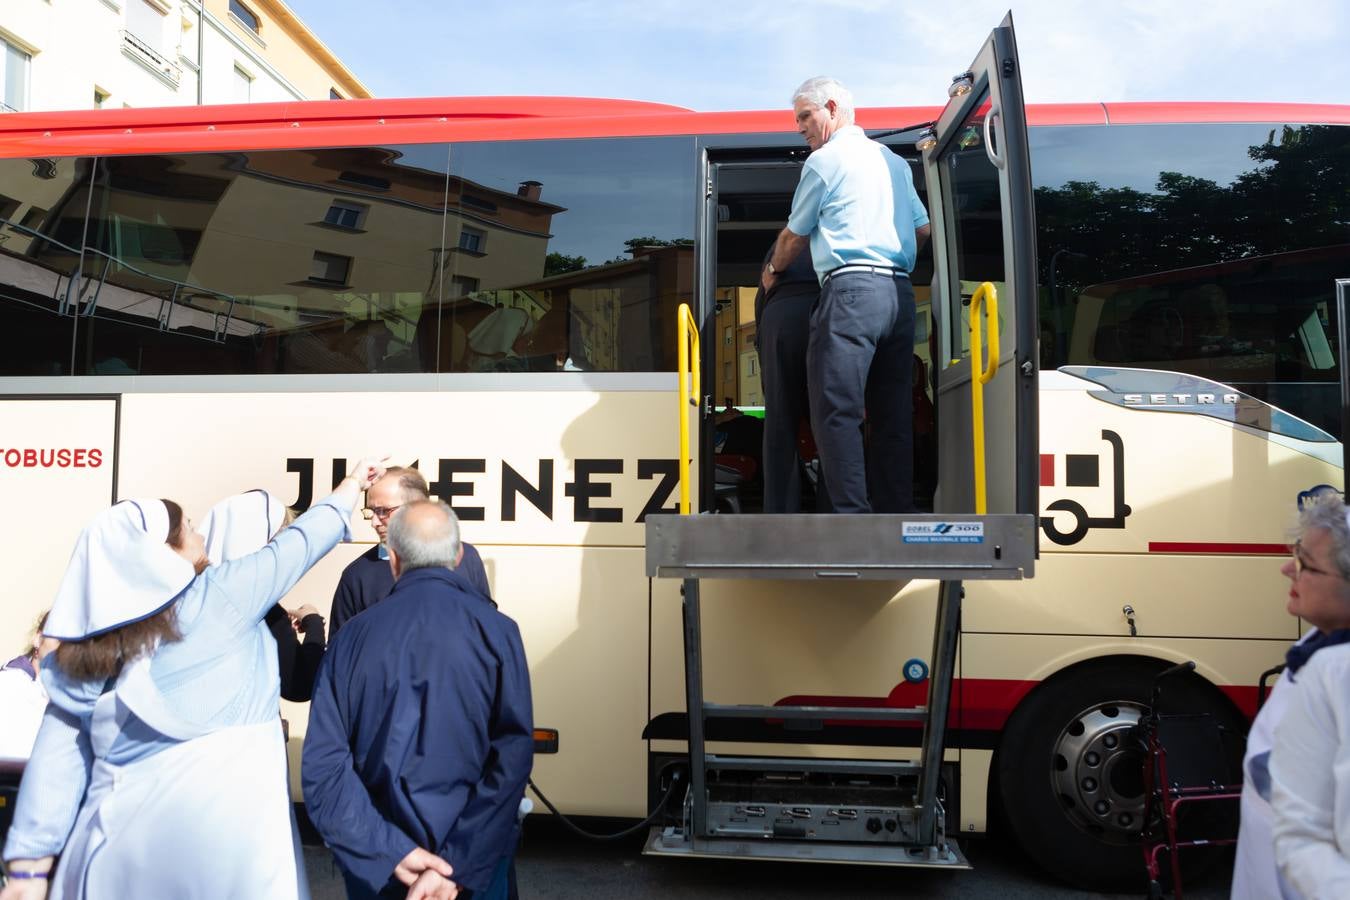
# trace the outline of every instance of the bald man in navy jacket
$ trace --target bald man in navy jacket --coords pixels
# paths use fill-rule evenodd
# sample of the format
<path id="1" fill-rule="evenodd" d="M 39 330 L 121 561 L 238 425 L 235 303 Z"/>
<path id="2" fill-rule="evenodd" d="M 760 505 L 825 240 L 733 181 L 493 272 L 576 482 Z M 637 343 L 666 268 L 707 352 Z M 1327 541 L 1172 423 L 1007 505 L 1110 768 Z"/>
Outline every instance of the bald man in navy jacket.
<path id="1" fill-rule="evenodd" d="M 510 862 L 518 837 L 517 812 L 532 765 L 533 741 L 529 675 L 518 627 L 451 567 L 459 557 L 458 522 L 452 510 L 438 499 L 407 503 L 391 520 L 387 538 L 396 585 L 385 599 L 351 620 L 332 642 L 319 672 L 303 754 L 302 781 L 308 814 L 342 868 L 350 898 L 470 896 L 477 900 L 506 898 Z"/>

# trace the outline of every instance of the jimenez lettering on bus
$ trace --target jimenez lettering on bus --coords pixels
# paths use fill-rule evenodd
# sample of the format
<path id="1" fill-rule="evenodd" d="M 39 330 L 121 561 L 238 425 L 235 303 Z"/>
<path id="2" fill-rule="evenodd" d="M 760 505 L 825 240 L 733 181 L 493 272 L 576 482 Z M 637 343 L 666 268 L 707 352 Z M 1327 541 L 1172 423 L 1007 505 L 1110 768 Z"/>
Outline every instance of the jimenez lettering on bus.
<path id="1" fill-rule="evenodd" d="M 563 483 L 563 495 L 573 502 L 564 505 L 572 521 L 618 523 L 626 521 L 644 522 L 649 514 L 677 514 L 678 509 L 671 500 L 678 483 L 678 461 L 674 459 L 637 459 L 635 469 L 636 478 L 655 482 L 643 507 L 633 517 L 623 508 L 604 504 L 604 500 L 613 497 L 614 483 L 605 478 L 624 476 L 628 462 L 620 458 L 572 459 L 573 479 Z M 538 458 L 535 477 L 530 478 L 504 460 L 500 461 L 499 521 L 515 522 L 521 497 L 549 520 L 555 520 L 556 460 Z M 464 522 L 486 520 L 487 507 L 466 503 L 474 498 L 478 484 L 458 477 L 486 473 L 489 461 L 484 458 L 439 458 L 434 470 L 427 470 L 430 492 L 450 505 Z M 305 510 L 313 503 L 316 459 L 294 457 L 286 459 L 286 472 L 298 475 L 297 499 L 290 505 L 298 510 Z M 335 488 L 348 471 L 348 460 L 332 459 L 331 480 Z M 420 460 L 410 466 L 420 469 Z"/>
<path id="2" fill-rule="evenodd" d="M 0 448 L 0 460 L 6 468 L 99 468 L 103 461 L 103 451 L 98 448 Z"/>

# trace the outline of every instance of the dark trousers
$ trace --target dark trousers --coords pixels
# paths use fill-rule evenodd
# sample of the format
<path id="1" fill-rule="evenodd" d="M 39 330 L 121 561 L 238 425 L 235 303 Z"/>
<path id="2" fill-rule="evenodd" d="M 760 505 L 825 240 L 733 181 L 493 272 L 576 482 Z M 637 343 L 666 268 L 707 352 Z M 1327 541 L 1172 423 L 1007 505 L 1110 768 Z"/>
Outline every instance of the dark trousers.
<path id="1" fill-rule="evenodd" d="M 915 310 L 913 287 L 907 277 L 861 272 L 843 272 L 827 280 L 811 318 L 807 360 L 811 423 L 820 454 L 824 479 L 835 513 L 892 513 L 913 511 L 912 363 Z M 869 425 L 869 446 L 866 451 L 861 429 L 865 414 Z"/>
<path id="2" fill-rule="evenodd" d="M 797 444 L 799 421 L 808 414 L 807 369 L 806 362 L 811 310 L 819 294 L 818 288 L 807 283 L 780 286 L 763 309 L 757 333 L 765 410 L 762 462 L 763 474 L 763 511 L 767 513 L 797 513 L 801 506 L 801 465 Z"/>

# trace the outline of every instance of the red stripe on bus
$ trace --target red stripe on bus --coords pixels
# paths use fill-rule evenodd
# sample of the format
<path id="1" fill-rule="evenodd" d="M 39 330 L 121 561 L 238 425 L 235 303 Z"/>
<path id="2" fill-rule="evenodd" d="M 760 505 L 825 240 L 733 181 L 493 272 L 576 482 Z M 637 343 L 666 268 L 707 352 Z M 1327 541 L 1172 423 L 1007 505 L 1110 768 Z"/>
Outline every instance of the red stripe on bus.
<path id="1" fill-rule="evenodd" d="M 1038 685 L 1038 681 L 1000 679 L 954 678 L 948 727 L 984 730 L 1001 730 L 1013 710 L 1030 691 Z M 928 684 L 926 680 L 920 683 L 901 682 L 885 697 L 842 696 L 836 695 L 794 695 L 777 700 L 775 705 L 790 706 L 802 705 L 865 708 L 906 708 L 924 705 L 927 699 Z M 852 721 L 840 719 L 831 723 L 878 727 L 921 727 L 920 722 L 882 723 L 871 721 Z"/>
<path id="2" fill-rule="evenodd" d="M 948 727 L 974 730 L 1001 731 L 1014 710 L 1040 682 L 1024 680 L 998 679 L 954 678 Z M 926 702 L 928 685 L 927 681 L 919 684 L 905 682 L 896 686 L 887 697 L 812 695 L 795 695 L 779 699 L 774 705 L 805 705 L 868 708 L 901 708 L 921 706 Z M 1255 717 L 1257 710 L 1258 687 L 1254 685 L 1216 685 L 1249 723 Z M 869 721 L 831 720 L 831 724 L 870 727 L 921 727 L 920 722 L 884 723 Z"/>
<path id="3" fill-rule="evenodd" d="M 1256 123 L 1284 124 L 1293 123 L 1350 124 L 1350 107 L 1338 104 L 1292 103 L 1191 102 L 1108 102 L 1104 104 L 1110 122 L 1115 125 L 1135 124 Z"/>
<path id="4" fill-rule="evenodd" d="M 1052 454 L 1041 454 L 1039 459 L 1040 467 L 1040 486 L 1047 487 L 1054 486 L 1054 458 Z"/>
<path id="5" fill-rule="evenodd" d="M 1257 710 L 1258 687 L 1254 685 L 1219 685 L 1220 689 L 1234 704 L 1248 721 L 1254 720 Z M 1268 683 L 1268 690 L 1273 685 Z"/>
<path id="6" fill-rule="evenodd" d="M 1014 710 L 1040 681 L 1002 679 L 954 678 L 948 727 L 976 730 L 1001 731 Z M 903 708 L 921 706 L 927 701 L 928 681 L 917 684 L 902 681 L 885 697 L 842 696 L 838 695 L 793 695 L 778 700 L 775 705 L 792 706 L 801 705 L 865 708 Z M 1257 710 L 1258 687 L 1254 685 L 1217 685 L 1249 723 L 1255 717 Z M 842 720 L 831 720 L 831 724 L 871 727 L 921 727 L 920 722 L 882 723 L 871 721 Z"/>
<path id="7" fill-rule="evenodd" d="M 1283 556 L 1292 552 L 1288 544 L 1209 542 L 1150 542 L 1148 546 L 1151 553 L 1188 553 L 1226 555 L 1260 555 Z"/>

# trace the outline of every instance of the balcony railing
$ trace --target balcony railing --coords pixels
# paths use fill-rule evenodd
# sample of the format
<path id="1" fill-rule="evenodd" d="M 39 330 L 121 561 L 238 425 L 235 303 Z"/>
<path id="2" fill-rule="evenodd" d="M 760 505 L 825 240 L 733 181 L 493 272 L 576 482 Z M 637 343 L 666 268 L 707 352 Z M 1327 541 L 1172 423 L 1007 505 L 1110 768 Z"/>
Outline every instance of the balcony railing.
<path id="1" fill-rule="evenodd" d="M 132 59 L 140 63 L 150 71 L 173 87 L 178 86 L 182 76 L 182 70 L 180 66 L 163 55 L 142 38 L 123 28 L 121 32 L 123 43 L 123 52 Z"/>

